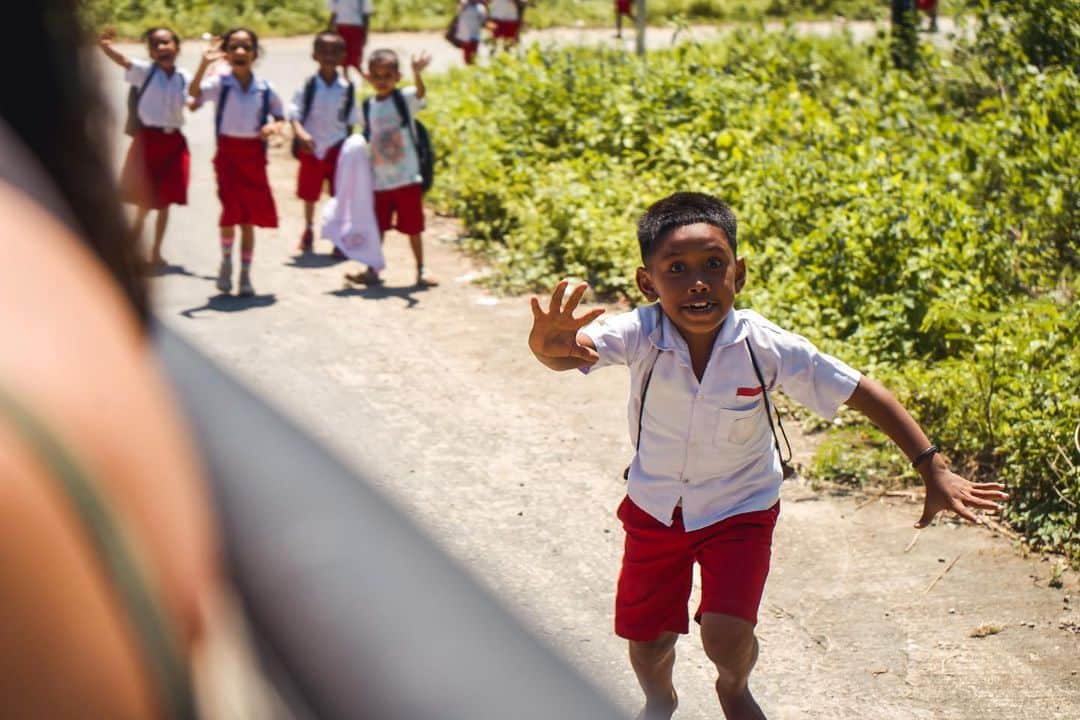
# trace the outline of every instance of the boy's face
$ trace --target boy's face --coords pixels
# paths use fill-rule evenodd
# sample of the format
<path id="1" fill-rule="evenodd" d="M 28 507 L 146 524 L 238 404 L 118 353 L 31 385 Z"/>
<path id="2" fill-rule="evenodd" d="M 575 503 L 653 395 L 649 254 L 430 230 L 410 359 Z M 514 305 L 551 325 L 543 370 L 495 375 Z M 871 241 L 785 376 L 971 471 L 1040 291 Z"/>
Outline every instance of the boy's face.
<path id="1" fill-rule="evenodd" d="M 376 92 L 376 94 L 381 96 L 392 92 L 400 78 L 400 73 L 396 64 L 389 62 L 378 62 L 369 64 L 369 69 L 368 78 Z"/>
<path id="2" fill-rule="evenodd" d="M 176 41 L 171 32 L 163 29 L 159 29 L 152 34 L 148 40 L 150 58 L 160 65 L 166 66 L 170 65 L 174 62 L 179 51 Z"/>
<path id="3" fill-rule="evenodd" d="M 336 67 L 342 64 L 346 49 L 344 43 L 339 41 L 322 41 L 315 47 L 312 58 L 319 64 L 321 70 L 335 71 Z"/>
<path id="4" fill-rule="evenodd" d="M 637 271 L 637 286 L 650 301 L 659 300 L 662 309 L 688 341 L 694 336 L 714 338 L 734 304 L 735 298 L 745 282 L 745 265 L 743 259 L 736 259 L 723 230 L 709 223 L 697 223 L 676 228 L 663 237 L 647 263 Z"/>

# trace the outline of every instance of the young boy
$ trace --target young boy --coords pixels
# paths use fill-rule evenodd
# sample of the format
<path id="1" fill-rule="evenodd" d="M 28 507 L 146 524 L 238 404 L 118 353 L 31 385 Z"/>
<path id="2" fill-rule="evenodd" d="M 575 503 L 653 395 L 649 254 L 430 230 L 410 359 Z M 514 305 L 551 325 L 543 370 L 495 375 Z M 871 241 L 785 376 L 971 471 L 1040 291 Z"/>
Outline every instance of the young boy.
<path id="1" fill-rule="evenodd" d="M 414 86 L 398 89 L 397 84 L 401 79 L 398 56 L 391 49 L 379 49 L 370 55 L 366 79 L 374 88 L 376 96 L 364 100 L 360 119 L 370 150 L 374 174 L 375 210 L 380 233 L 384 237 L 387 230 L 393 228 L 409 236 L 410 244 L 416 263 L 416 285 L 420 287 L 435 286 L 438 282 L 424 272 L 422 234 L 425 227 L 422 198 L 422 180 L 414 125 L 415 113 L 424 107 L 425 88 L 421 74 L 431 61 L 431 56 L 425 52 L 411 58 Z M 376 285 L 381 281 L 377 271 L 369 267 L 364 273 L 346 274 L 347 281 Z"/>
<path id="2" fill-rule="evenodd" d="M 516 45 L 519 41 L 522 22 L 526 0 L 490 0 L 490 11 L 493 45 L 493 50 L 497 49 L 501 39 L 504 48 L 508 50 Z"/>
<path id="3" fill-rule="evenodd" d="M 341 62 L 347 68 L 352 67 L 362 74 L 362 60 L 364 47 L 366 43 L 370 18 L 373 13 L 373 0 L 328 0 L 328 8 L 330 12 L 329 29 L 341 35 L 345 41 L 346 51 Z"/>
<path id="4" fill-rule="evenodd" d="M 913 462 L 926 484 L 926 500 L 917 527 L 926 527 L 940 510 L 950 510 L 973 522 L 980 522 L 969 508 L 998 509 L 996 501 L 1008 498 L 999 483 L 972 483 L 952 473 L 918 425 L 886 389 L 799 336 L 777 327 L 752 311 L 732 309 L 746 278 L 745 261 L 736 255 L 736 216 L 717 198 L 697 193 L 677 193 L 652 205 L 637 223 L 643 266 L 637 269 L 637 286 L 652 304 L 593 325 L 603 309 L 573 316 L 587 286 L 579 285 L 564 304 L 565 280 L 556 286 L 546 313 L 532 297 L 533 325 L 528 344 L 539 361 L 555 370 L 589 370 L 616 364 L 629 366 L 631 375 L 630 430 L 638 450 L 628 470 L 627 496 L 617 511 L 626 532 L 624 558 L 616 592 L 615 632 L 629 641 L 630 661 L 646 697 L 640 718 L 670 718 L 678 702 L 671 677 L 678 634 L 688 632 L 687 602 L 691 591 L 693 562 L 701 566 L 702 602 L 694 618 L 700 623 L 704 650 L 719 672 L 715 688 L 727 719 L 764 718 L 747 685 L 759 651 L 754 631 L 770 558 L 772 533 L 778 515 L 782 469 L 768 411 L 767 392 L 777 388 L 827 418 L 845 404 L 861 412 L 885 432 Z"/>
<path id="5" fill-rule="evenodd" d="M 478 52 L 482 31 L 485 25 L 487 17 L 487 9 L 483 0 L 462 0 L 457 13 L 456 38 L 463 53 L 463 59 L 466 65 L 474 64 Z"/>
<path id="6" fill-rule="evenodd" d="M 295 94 L 289 110 L 289 116 L 296 140 L 296 152 L 300 164 L 297 183 L 297 195 L 304 203 L 305 227 L 298 250 L 309 253 L 313 246 L 313 222 L 315 205 L 321 195 L 324 184 L 328 181 L 331 197 L 335 194 L 334 179 L 342 144 L 351 132 L 351 127 L 359 123 L 359 114 L 353 84 L 340 77 L 337 69 L 346 53 L 345 40 L 337 33 L 326 31 L 316 34 L 312 56 L 320 68 Z M 335 248 L 335 256 L 342 257 Z"/>
<path id="7" fill-rule="evenodd" d="M 615 23 L 617 32 L 616 36 L 617 40 L 622 38 L 622 17 L 627 16 L 632 24 L 637 21 L 633 13 L 632 6 L 633 0 L 614 0 Z"/>

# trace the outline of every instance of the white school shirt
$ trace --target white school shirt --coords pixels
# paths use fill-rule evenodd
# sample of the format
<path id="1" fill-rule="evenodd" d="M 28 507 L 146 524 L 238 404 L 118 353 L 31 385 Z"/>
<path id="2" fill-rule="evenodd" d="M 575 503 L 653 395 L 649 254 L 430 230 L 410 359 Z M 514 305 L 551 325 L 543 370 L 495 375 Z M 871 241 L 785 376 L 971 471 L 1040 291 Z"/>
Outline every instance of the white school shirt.
<path id="1" fill-rule="evenodd" d="M 517 21 L 519 18 L 519 8 L 517 4 L 514 0 L 491 0 L 490 7 L 490 15 L 493 20 L 508 21 Z"/>
<path id="2" fill-rule="evenodd" d="M 456 39 L 461 42 L 474 42 L 479 40 L 487 15 L 486 7 L 481 3 L 467 3 L 459 10 L 456 31 Z"/>
<path id="3" fill-rule="evenodd" d="M 138 103 L 138 114 L 140 122 L 145 126 L 173 129 L 181 128 L 184 123 L 184 110 L 191 77 L 187 71 L 177 67 L 171 76 L 158 66 Z M 130 66 L 125 73 L 125 80 L 137 89 L 141 89 L 155 63 L 147 60 L 133 59 Z"/>
<path id="4" fill-rule="evenodd" d="M 641 389 L 652 358 L 656 358 L 645 401 L 640 446 L 630 466 L 627 493 L 633 502 L 654 518 L 670 527 L 674 508 L 681 501 L 685 531 L 700 529 L 735 515 L 768 509 L 778 500 L 783 475 L 760 389 L 745 341 L 749 340 L 769 391 L 779 386 L 784 393 L 826 418 L 831 418 L 860 382 L 860 373 L 837 359 L 819 351 L 807 339 L 780 328 L 750 310 L 732 310 L 722 324 L 700 384 L 694 374 L 686 342 L 667 316 L 657 323 L 659 306 L 651 305 L 589 324 L 583 331 L 595 344 L 600 360 L 585 372 L 611 365 L 629 365 L 631 376 L 631 393 L 628 411 L 631 441 L 636 443 Z"/>
<path id="5" fill-rule="evenodd" d="M 320 159 L 324 158 L 329 149 L 343 141 L 348 136 L 348 127 L 359 124 L 359 103 L 354 99 L 352 107 L 347 117 L 343 117 L 350 85 L 338 75 L 330 85 L 326 83 L 320 75 L 315 74 L 315 89 L 309 114 L 303 121 L 304 99 L 306 83 L 297 90 L 290 105 L 288 119 L 301 121 L 306 131 L 312 136 L 315 146 L 315 156 Z"/>
<path id="6" fill-rule="evenodd" d="M 422 182 L 418 153 L 407 126 L 402 124 L 402 119 L 391 97 L 380 99 L 371 97 L 369 108 L 370 133 L 368 133 L 370 150 L 375 180 L 375 190 L 387 190 Z M 400 89 L 411 117 L 415 120 L 417 112 L 426 106 L 425 101 L 416 97 L 416 87 L 411 86 Z M 360 124 L 365 123 L 361 111 Z"/>
<path id="7" fill-rule="evenodd" d="M 218 102 L 223 87 L 230 86 L 225 105 L 220 130 L 221 135 L 242 138 L 255 138 L 260 136 L 260 120 L 263 103 L 263 93 L 270 93 L 268 119 L 284 117 L 282 101 L 269 83 L 254 76 L 246 92 L 234 75 L 231 73 L 208 79 L 200 85 L 202 95 L 199 102 Z"/>
<path id="8" fill-rule="evenodd" d="M 335 15 L 336 24 L 344 25 L 365 25 L 365 15 L 373 14 L 373 0 L 328 0 L 327 5 L 330 12 Z"/>

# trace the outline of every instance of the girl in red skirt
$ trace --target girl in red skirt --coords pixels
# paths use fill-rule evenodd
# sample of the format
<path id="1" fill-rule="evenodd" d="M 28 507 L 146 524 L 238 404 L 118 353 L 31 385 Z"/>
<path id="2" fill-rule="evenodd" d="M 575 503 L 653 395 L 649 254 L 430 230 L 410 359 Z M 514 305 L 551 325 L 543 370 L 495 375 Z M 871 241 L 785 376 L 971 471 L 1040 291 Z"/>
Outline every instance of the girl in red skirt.
<path id="1" fill-rule="evenodd" d="M 129 104 L 128 133 L 134 136 L 123 166 L 121 185 L 124 200 L 136 206 L 135 235 L 140 238 L 145 220 L 151 210 L 157 210 L 157 215 L 150 262 L 153 269 L 160 270 L 168 266 L 161 254 L 161 248 L 169 217 L 169 205 L 186 205 L 190 165 L 190 156 L 185 136 L 181 131 L 186 97 L 191 78 L 185 70 L 177 68 L 175 63 L 180 44 L 178 36 L 169 28 L 155 27 L 143 34 L 149 46 L 150 61 L 130 59 L 111 46 L 116 35 L 113 30 L 106 30 L 98 42 L 107 57 L 126 69 L 125 80 L 132 86 Z"/>
<path id="2" fill-rule="evenodd" d="M 235 239 L 235 225 L 241 228 L 241 269 L 239 279 L 239 296 L 252 296 L 254 292 L 250 277 L 250 267 L 254 249 L 254 226 L 276 228 L 278 223 L 276 208 L 267 177 L 266 140 L 279 131 L 284 115 L 282 101 L 267 81 L 255 78 L 252 67 L 258 55 L 258 38 L 254 32 L 245 28 L 237 28 L 225 33 L 219 45 L 205 52 L 188 92 L 199 106 L 206 100 L 214 101 L 217 148 L 214 163 L 222 212 L 219 220 L 222 255 L 216 286 L 224 294 L 232 290 L 232 249 Z M 203 81 L 203 77 L 209 65 L 223 56 L 231 67 L 230 73 Z"/>

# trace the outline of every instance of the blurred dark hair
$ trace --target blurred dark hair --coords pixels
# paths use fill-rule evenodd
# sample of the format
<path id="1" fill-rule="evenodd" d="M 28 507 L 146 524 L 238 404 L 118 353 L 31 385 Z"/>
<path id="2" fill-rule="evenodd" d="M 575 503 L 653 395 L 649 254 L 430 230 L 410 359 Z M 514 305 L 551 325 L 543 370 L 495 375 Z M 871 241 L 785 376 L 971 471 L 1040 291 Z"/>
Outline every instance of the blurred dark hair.
<path id="1" fill-rule="evenodd" d="M 700 223 L 706 223 L 717 227 L 723 231 L 733 255 L 737 257 L 737 222 L 733 211 L 719 199 L 708 194 L 693 192 L 677 192 L 651 205 L 638 221 L 638 239 L 643 262 L 647 262 L 667 234 L 680 227 Z"/>
<path id="2" fill-rule="evenodd" d="M 391 64 L 395 69 L 399 69 L 399 59 L 397 53 L 390 49 L 376 49 L 369 55 L 368 62 L 369 69 L 380 64 Z"/>
<path id="3" fill-rule="evenodd" d="M 142 38 L 151 50 L 153 47 L 153 37 L 157 32 L 162 31 L 168 32 L 179 50 L 181 44 L 181 40 L 177 33 L 169 27 L 159 26 L 149 28 L 143 33 Z"/>
<path id="4" fill-rule="evenodd" d="M 339 44 L 343 49 L 345 46 L 345 39 L 337 32 L 329 30 L 324 30 L 315 35 L 313 46 L 313 50 L 317 51 L 322 47 L 329 44 Z"/>
<path id="5" fill-rule="evenodd" d="M 252 48 L 255 55 L 259 55 L 259 42 L 257 34 L 249 28 L 240 26 L 232 28 L 225 32 L 222 37 L 221 44 L 221 50 L 227 52 L 230 39 L 234 34 L 242 32 L 248 34 L 252 40 Z"/>
<path id="6" fill-rule="evenodd" d="M 82 241 L 94 252 L 120 287 L 145 328 L 148 318 L 148 301 L 145 281 L 139 270 L 136 241 L 124 217 L 113 172 L 111 118 L 95 73 L 96 64 L 88 55 L 91 49 L 79 19 L 79 0 L 38 0 L 11 4 L 4 21 L 16 29 L 0 46 L 0 65 L 6 68 L 4 90 L 0 95 L 0 116 L 40 163 L 70 209 Z"/>

